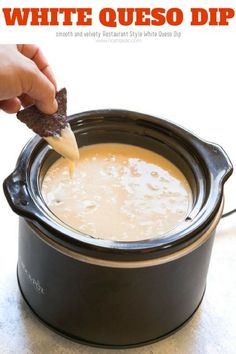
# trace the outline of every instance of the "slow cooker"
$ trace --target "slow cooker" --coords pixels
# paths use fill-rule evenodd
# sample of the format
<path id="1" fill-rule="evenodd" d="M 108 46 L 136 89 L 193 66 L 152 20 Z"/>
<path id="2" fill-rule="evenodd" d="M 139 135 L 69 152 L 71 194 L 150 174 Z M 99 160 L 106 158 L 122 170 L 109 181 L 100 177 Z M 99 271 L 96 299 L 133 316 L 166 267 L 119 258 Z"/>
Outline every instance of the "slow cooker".
<path id="1" fill-rule="evenodd" d="M 73 115 L 68 118 L 74 132 L 79 146 L 107 142 L 116 142 L 140 146 L 158 153 L 171 161 L 183 172 L 191 187 L 193 202 L 192 207 L 184 222 L 183 226 L 160 237 L 153 237 L 147 240 L 132 242 L 122 242 L 97 239 L 73 229 L 62 222 L 47 208 L 41 193 L 41 184 L 47 170 L 59 156 L 48 145 L 44 140 L 37 136 L 30 140 L 21 153 L 14 171 L 4 182 L 4 192 L 11 207 L 19 216 L 19 255 L 17 273 L 20 290 L 26 302 L 37 316 L 48 326 L 66 336 L 83 343 L 100 347 L 121 348 L 143 345 L 161 339 L 181 327 L 194 313 L 200 304 L 204 294 L 208 269 L 216 227 L 221 218 L 223 207 L 223 188 L 233 169 L 230 161 L 223 149 L 219 146 L 202 140 L 183 128 L 163 119 L 140 113 L 121 110 L 98 110 Z"/>

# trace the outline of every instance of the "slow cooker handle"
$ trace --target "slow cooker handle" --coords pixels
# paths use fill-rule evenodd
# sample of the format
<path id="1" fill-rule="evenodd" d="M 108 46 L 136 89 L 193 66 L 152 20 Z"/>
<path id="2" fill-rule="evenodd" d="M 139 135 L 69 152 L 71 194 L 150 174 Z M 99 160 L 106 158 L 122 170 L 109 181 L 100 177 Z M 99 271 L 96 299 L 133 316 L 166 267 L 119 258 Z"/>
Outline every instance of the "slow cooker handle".
<path id="1" fill-rule="evenodd" d="M 28 190 L 26 181 L 23 175 L 17 167 L 4 181 L 3 186 L 4 192 L 8 202 L 13 211 L 20 216 L 27 217 L 35 220 L 44 223 L 44 219 L 43 214 L 32 199 Z"/>
<path id="2" fill-rule="evenodd" d="M 209 167 L 213 177 L 217 182 L 223 185 L 225 181 L 229 178 L 233 171 L 233 167 L 231 162 L 229 158 L 223 148 L 219 145 L 212 143 L 205 142 L 201 141 L 201 144 L 203 156 L 205 156 L 206 162 Z"/>

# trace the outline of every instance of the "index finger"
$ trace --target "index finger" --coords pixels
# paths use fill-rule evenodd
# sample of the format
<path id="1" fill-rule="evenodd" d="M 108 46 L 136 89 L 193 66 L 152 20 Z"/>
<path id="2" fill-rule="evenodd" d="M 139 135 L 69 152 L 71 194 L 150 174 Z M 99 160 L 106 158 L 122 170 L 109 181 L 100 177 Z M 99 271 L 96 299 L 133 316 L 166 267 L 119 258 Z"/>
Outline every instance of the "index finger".
<path id="1" fill-rule="evenodd" d="M 18 44 L 17 47 L 20 53 L 22 54 L 33 61 L 37 66 L 42 73 L 50 80 L 55 87 L 55 89 L 57 89 L 56 80 L 52 70 L 49 64 L 42 51 L 37 45 L 31 44 Z"/>

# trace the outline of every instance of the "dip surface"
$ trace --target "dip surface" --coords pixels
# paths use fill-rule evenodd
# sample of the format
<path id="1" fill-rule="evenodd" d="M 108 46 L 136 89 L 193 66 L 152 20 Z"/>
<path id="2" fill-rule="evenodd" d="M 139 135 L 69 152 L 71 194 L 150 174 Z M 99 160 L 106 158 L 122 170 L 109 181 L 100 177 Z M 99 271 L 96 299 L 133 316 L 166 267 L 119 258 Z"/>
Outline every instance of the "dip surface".
<path id="1" fill-rule="evenodd" d="M 50 167 L 45 176 L 42 185 L 42 195 L 48 207 L 61 221 L 79 231 L 97 238 L 120 241 L 134 241 L 160 237 L 181 224 L 185 219 L 192 204 L 192 195 L 190 187 L 185 177 L 179 169 L 169 161 L 156 153 L 146 149 L 130 145 L 114 143 L 103 143 L 86 146 L 80 149 L 80 156 L 73 175 L 70 174 L 68 163 L 64 158 L 60 158 Z"/>

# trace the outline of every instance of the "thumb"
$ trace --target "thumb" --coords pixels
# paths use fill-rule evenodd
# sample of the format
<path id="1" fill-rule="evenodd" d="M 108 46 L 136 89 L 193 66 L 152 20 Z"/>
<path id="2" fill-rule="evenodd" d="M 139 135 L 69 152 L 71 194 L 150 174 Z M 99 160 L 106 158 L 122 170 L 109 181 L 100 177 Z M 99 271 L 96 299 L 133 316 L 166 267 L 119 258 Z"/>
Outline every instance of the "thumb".
<path id="1" fill-rule="evenodd" d="M 28 69 L 27 73 L 23 73 L 21 80 L 22 80 L 23 92 L 31 97 L 35 102 L 36 107 L 41 111 L 47 114 L 52 114 L 56 112 L 58 108 L 57 102 L 55 98 L 56 92 L 55 87 L 43 73 L 38 69 L 36 65 L 32 65 L 32 68 Z"/>

